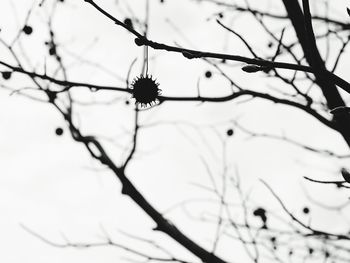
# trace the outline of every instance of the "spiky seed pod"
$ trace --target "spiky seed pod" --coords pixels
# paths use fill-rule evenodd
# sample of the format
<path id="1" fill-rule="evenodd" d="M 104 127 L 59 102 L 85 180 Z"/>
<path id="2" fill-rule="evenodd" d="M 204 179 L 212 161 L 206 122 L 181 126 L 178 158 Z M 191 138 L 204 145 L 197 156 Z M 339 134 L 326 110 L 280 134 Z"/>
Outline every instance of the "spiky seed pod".
<path id="1" fill-rule="evenodd" d="M 136 100 L 135 104 L 138 104 L 142 107 L 152 106 L 158 102 L 159 102 L 158 96 L 161 94 L 161 89 L 158 88 L 159 84 L 154 79 L 153 81 L 152 76 L 148 75 L 145 76 L 141 75 L 140 77 L 136 77 L 133 81 L 131 85 L 132 93 L 132 97 Z"/>

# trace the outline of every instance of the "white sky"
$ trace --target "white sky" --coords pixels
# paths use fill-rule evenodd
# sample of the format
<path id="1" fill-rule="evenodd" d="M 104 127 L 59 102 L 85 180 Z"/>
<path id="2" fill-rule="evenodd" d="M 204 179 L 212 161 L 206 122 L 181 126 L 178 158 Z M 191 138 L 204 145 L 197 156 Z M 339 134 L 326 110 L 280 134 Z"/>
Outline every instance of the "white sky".
<path id="1" fill-rule="evenodd" d="M 66 128 L 62 117 L 50 106 L 16 95 L 9 96 L 9 91 L 0 91 L 0 262 L 51 262 L 126 262 L 123 258 L 131 255 L 114 248 L 96 248 L 83 250 L 54 248 L 33 237 L 20 227 L 20 222 L 57 243 L 64 243 L 61 232 L 72 242 L 103 241 L 101 225 L 120 243 L 143 249 L 143 245 L 127 238 L 117 231 L 121 230 L 142 237 L 152 238 L 182 255 L 187 255 L 185 251 L 163 235 L 152 231 L 153 224 L 144 213 L 120 193 L 120 185 L 110 172 L 103 170 L 89 155 L 83 146 L 73 142 L 66 129 L 63 137 L 57 137 L 54 132 L 56 127 Z M 190 127 L 182 126 L 178 129 L 171 125 L 162 124 L 141 131 L 139 152 L 127 171 L 128 175 L 145 196 L 161 211 L 189 198 L 213 198 L 208 193 L 198 188 L 195 184 L 209 185 L 209 179 L 199 158 L 203 156 L 218 177 L 222 168 L 220 163 L 221 145 L 211 129 L 202 129 L 202 137 Z M 238 167 L 245 189 L 254 188 L 252 196 L 260 203 L 278 212 L 279 206 L 257 179 L 262 178 L 270 184 L 290 208 L 298 214 L 306 203 L 301 185 L 305 186 L 319 201 L 331 204 L 339 203 L 347 199 L 346 192 L 337 193 L 333 188 L 308 185 L 301 177 L 340 179 L 337 172 L 341 163 L 334 159 L 321 157 L 287 144 L 266 139 L 247 139 L 244 134 L 239 132 L 229 139 L 227 153 L 229 165 Z M 109 85 L 125 85 L 118 78 L 107 74 L 94 67 L 75 62 L 68 52 L 72 52 L 86 59 L 100 64 L 124 78 L 133 59 L 138 58 L 131 76 L 139 75 L 141 67 L 142 49 L 135 46 L 131 35 L 101 16 L 82 0 L 67 0 L 65 4 L 59 6 L 53 24 L 65 63 L 69 66 L 69 76 L 71 80 Z M 347 150 L 340 136 L 324 127 L 314 119 L 299 111 L 265 102 L 258 101 L 239 104 L 232 102 L 219 104 L 169 103 L 149 111 L 142 116 L 143 123 L 159 123 L 169 121 L 185 121 L 200 125 L 217 124 L 216 129 L 223 138 L 230 125 L 228 120 L 239 117 L 242 124 L 255 131 L 287 135 L 294 139 L 319 148 L 326 148 L 343 153 Z M 249 55 L 238 40 L 229 35 L 212 20 L 206 21 L 215 12 L 210 5 L 187 0 L 165 0 L 164 6 L 157 1 L 151 1 L 150 38 L 156 41 L 218 52 L 223 51 L 238 54 Z M 200 78 L 202 95 L 222 95 L 230 92 L 227 82 L 220 77 L 210 65 L 200 60 L 188 60 L 178 54 L 150 50 L 150 72 L 157 78 L 164 95 L 196 95 L 196 81 Z M 80 90 L 73 94 L 83 101 L 108 99 L 118 96 L 124 99 L 112 106 L 77 106 L 82 132 L 112 137 L 126 146 L 131 137 L 133 117 L 132 106 L 124 107 L 125 94 L 95 93 Z M 22 36 L 23 45 L 34 66 L 42 73 L 44 60 L 51 69 L 55 62 L 48 56 L 44 42 L 49 38 L 45 26 L 45 10 L 49 11 L 53 0 L 47 0 L 43 8 L 36 8 L 29 21 L 35 30 L 31 36 Z M 0 4 L 0 20 L 1 36 L 6 40 L 13 39 L 19 20 L 21 25 L 26 14 L 32 4 L 30 0 L 2 0 Z M 214 233 L 214 227 L 191 220 L 182 209 L 176 209 L 168 215 L 177 225 L 203 246 L 210 248 Z M 258 51 L 265 52 L 269 38 L 249 19 L 231 21 L 237 31 L 244 34 Z M 227 73 L 245 87 L 266 90 L 268 81 L 262 74 L 248 75 L 242 72 L 239 67 L 226 68 Z M 337 231 L 347 223 L 340 216 L 314 208 L 311 221 L 317 226 Z M 123 1 L 101 0 L 97 2 L 121 19 L 130 15 Z M 234 251 L 227 240 L 219 249 L 219 255 L 237 262 L 245 257 L 239 244 Z M 127 1 L 137 16 L 144 17 L 143 1 Z M 116 161 L 120 161 L 121 149 L 106 143 L 108 150 Z M 271 1 L 269 9 L 282 12 L 279 1 Z M 20 87 L 29 83 L 20 77 L 11 83 Z M 346 1 L 338 1 L 334 9 L 345 10 Z M 208 80 L 203 77 L 206 70 L 214 71 L 213 78 Z M 176 32 L 167 19 L 180 28 L 183 36 Z M 0 59 L 8 59 L 8 55 L 1 47 Z M 283 25 L 275 24 L 273 29 L 280 30 Z M 194 211 L 205 208 L 198 204 Z M 346 78 L 345 71 L 338 72 Z M 187 37 L 191 44 L 182 37 Z"/>

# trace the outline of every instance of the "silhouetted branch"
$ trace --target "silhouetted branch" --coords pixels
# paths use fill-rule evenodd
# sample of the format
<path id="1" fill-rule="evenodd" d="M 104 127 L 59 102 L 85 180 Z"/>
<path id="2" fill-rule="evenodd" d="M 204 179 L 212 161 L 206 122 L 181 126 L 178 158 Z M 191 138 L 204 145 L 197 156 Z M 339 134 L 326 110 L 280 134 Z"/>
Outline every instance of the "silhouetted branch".
<path id="1" fill-rule="evenodd" d="M 305 179 L 315 183 L 326 184 L 335 184 L 337 187 L 342 188 L 350 188 L 350 186 L 344 185 L 345 183 L 346 185 L 346 181 L 323 181 L 314 179 L 304 176 Z"/>
<path id="2" fill-rule="evenodd" d="M 230 60 L 242 62 L 249 64 L 253 64 L 270 68 L 280 68 L 303 71 L 313 73 L 318 73 L 318 68 L 317 70 L 311 67 L 281 62 L 268 61 L 260 59 L 253 59 L 236 55 L 223 54 L 187 49 L 181 48 L 155 42 L 148 39 L 143 36 L 132 28 L 129 27 L 97 5 L 94 1 L 90 0 L 83 0 L 92 5 L 95 9 L 118 25 L 124 28 L 136 36 L 137 38 L 135 41 L 137 45 L 143 46 L 144 45 L 151 47 L 155 49 L 165 50 L 171 52 L 182 53 L 185 57 L 190 59 L 195 58 L 214 58 Z M 322 72 L 326 78 L 327 78 L 332 82 L 349 93 L 350 93 L 350 83 L 344 80 L 340 77 L 330 72 L 323 68 Z"/>
<path id="3" fill-rule="evenodd" d="M 275 198 L 280 204 L 284 211 L 289 215 L 291 219 L 304 229 L 309 231 L 310 233 L 305 234 L 305 236 L 323 236 L 329 238 L 333 238 L 336 240 L 350 240 L 350 236 L 346 235 L 339 234 L 335 234 L 319 230 L 314 230 L 311 226 L 307 225 L 300 220 L 292 213 L 291 213 L 282 201 L 278 196 L 273 190 L 264 180 L 260 179 L 261 182 L 265 185 Z"/>
<path id="4" fill-rule="evenodd" d="M 152 262 L 152 261 L 157 262 L 170 262 L 187 263 L 191 263 L 188 261 L 182 260 L 173 256 L 169 257 L 160 257 L 151 255 L 147 253 L 142 252 L 115 242 L 111 238 L 106 235 L 106 242 L 88 243 L 81 243 L 71 242 L 65 237 L 65 243 L 58 243 L 50 240 L 39 234 L 21 223 L 21 227 L 27 232 L 37 238 L 41 241 L 51 246 L 59 248 L 72 248 L 85 249 L 97 247 L 114 247 L 125 251 L 134 255 L 142 258 L 147 261 Z"/>

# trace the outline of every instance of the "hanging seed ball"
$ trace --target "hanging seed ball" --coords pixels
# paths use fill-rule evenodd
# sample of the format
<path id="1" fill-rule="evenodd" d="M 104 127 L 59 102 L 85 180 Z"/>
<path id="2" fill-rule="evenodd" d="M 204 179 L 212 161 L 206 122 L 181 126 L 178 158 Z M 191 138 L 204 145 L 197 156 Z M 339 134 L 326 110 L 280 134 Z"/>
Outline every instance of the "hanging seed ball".
<path id="1" fill-rule="evenodd" d="M 158 87 L 159 85 L 156 81 L 152 79 L 152 76 L 147 75 L 145 76 L 141 75 L 140 77 L 136 77 L 131 85 L 132 93 L 132 97 L 136 100 L 135 104 L 139 104 L 142 107 L 152 106 L 158 102 L 158 97 L 161 93 L 161 91 Z"/>
<path id="2" fill-rule="evenodd" d="M 304 207 L 303 210 L 304 215 L 305 214 L 309 214 L 310 210 L 308 207 Z"/>
<path id="3" fill-rule="evenodd" d="M 34 29 L 30 26 L 26 25 L 23 27 L 23 32 L 28 35 L 32 34 L 33 30 Z"/>
<path id="4" fill-rule="evenodd" d="M 61 136 L 63 133 L 63 129 L 59 127 L 57 128 L 56 128 L 55 132 L 57 136 Z"/>
<path id="5" fill-rule="evenodd" d="M 212 75 L 211 71 L 206 71 L 205 74 L 206 79 L 207 78 L 211 78 L 212 76 Z"/>
<path id="6" fill-rule="evenodd" d="M 11 78 L 12 72 L 8 71 L 4 71 L 1 73 L 4 80 L 7 80 Z"/>
<path id="7" fill-rule="evenodd" d="M 234 133 L 233 129 L 228 129 L 226 133 L 227 133 L 227 136 L 232 136 Z"/>

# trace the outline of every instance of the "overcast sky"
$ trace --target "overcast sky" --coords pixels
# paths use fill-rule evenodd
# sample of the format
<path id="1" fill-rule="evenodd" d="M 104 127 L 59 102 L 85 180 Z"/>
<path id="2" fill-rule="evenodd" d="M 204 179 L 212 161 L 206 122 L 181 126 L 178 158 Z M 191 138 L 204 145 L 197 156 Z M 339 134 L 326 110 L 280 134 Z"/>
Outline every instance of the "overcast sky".
<path id="1" fill-rule="evenodd" d="M 51 262 L 128 262 L 123 258 L 133 256 L 116 248 L 66 249 L 52 247 L 22 229 L 22 224 L 54 242 L 65 244 L 64 236 L 72 242 L 103 242 L 104 229 L 118 242 L 142 250 L 144 245 L 125 236 L 120 231 L 146 238 L 152 238 L 182 255 L 191 257 L 173 241 L 152 230 L 153 224 L 147 216 L 127 198 L 120 194 L 120 184 L 113 175 L 91 158 L 85 148 L 72 140 L 62 117 L 52 106 L 0 89 L 0 262 Z M 287 136 L 309 145 L 343 153 L 347 150 L 341 137 L 312 118 L 299 111 L 262 101 L 237 103 L 241 100 L 217 104 L 209 103 L 181 103 L 169 102 L 141 114 L 141 123 L 149 126 L 141 129 L 138 152 L 127 171 L 129 177 L 156 208 L 163 211 L 187 199 L 214 198 L 197 185 L 211 185 L 201 158 L 207 162 L 215 175 L 219 177 L 222 170 L 222 145 L 220 138 L 227 143 L 226 156 L 232 174 L 237 166 L 245 191 L 252 190 L 252 196 L 258 204 L 269 206 L 274 212 L 281 209 L 258 179 L 262 178 L 272 186 L 292 211 L 299 215 L 304 205 L 310 205 L 303 194 L 305 187 L 313 197 L 327 204 L 337 204 L 347 199 L 346 193 L 306 183 L 302 178 L 306 176 L 322 179 L 339 179 L 339 169 L 342 164 L 339 160 L 323 157 L 283 142 L 249 137 L 236 129 L 232 137 L 226 137 L 226 131 L 233 127 L 229 120 L 238 119 L 241 124 L 253 131 Z M 53 19 L 53 27 L 70 80 L 110 85 L 123 86 L 130 64 L 137 58 L 130 77 L 138 76 L 141 72 L 143 49 L 134 45 L 134 37 L 123 29 L 117 27 L 82 0 L 65 0 L 57 9 Z M 243 45 L 217 24 L 213 15 L 222 10 L 209 4 L 186 0 L 165 0 L 163 4 L 155 0 L 150 2 L 149 38 L 159 42 L 216 52 L 222 52 L 249 56 Z M 112 139 L 116 142 L 103 141 L 114 160 L 119 164 L 126 153 L 120 146 L 128 146 L 132 138 L 133 120 L 133 101 L 128 94 L 119 93 L 95 92 L 79 89 L 73 92 L 74 98 L 82 102 L 101 102 L 119 97 L 115 104 L 77 105 L 77 121 L 84 133 Z M 230 87 L 211 65 L 202 60 L 188 60 L 181 55 L 149 49 L 149 72 L 156 77 L 164 96 L 196 95 L 199 80 L 202 95 L 213 96 L 230 94 Z M 28 22 L 33 28 L 31 36 L 21 35 L 21 43 L 32 65 L 41 73 L 46 62 L 49 74 L 53 72 L 55 62 L 49 55 L 44 42 L 48 40 L 47 19 L 54 0 L 47 0 L 40 9 L 37 0 Z M 10 42 L 23 24 L 28 10 L 34 5 L 31 0 L 2 0 L 0 4 L 1 38 Z M 215 226 L 195 221 L 180 207 L 166 214 L 186 233 L 205 247 L 210 248 L 215 234 Z M 269 39 L 248 17 L 223 20 L 246 36 L 259 53 L 267 54 Z M 134 16 L 142 20 L 145 16 L 145 1 L 136 0 L 128 1 L 98 0 L 99 4 L 122 20 Z M 277 83 L 258 74 L 249 76 L 240 70 L 240 66 L 225 67 L 226 72 L 243 86 L 263 91 Z M 312 212 L 312 221 L 317 226 L 336 231 L 346 224 L 349 218 L 315 208 Z M 239 244 L 231 244 L 227 239 L 219 248 L 219 255 L 237 262 L 246 257 Z M 280 13 L 284 12 L 280 1 L 256 1 L 262 7 Z M 347 18 L 340 10 L 345 10 L 347 1 L 337 1 L 337 6 L 331 9 L 334 14 Z M 19 89 L 30 84 L 23 76 L 11 81 L 11 85 Z M 199 201 L 188 208 L 190 212 L 197 215 L 204 209 Z M 0 52 L 1 59 L 14 63 L 2 46 Z M 174 121 L 198 125 L 200 132 L 187 124 L 171 125 Z M 64 136 L 55 136 L 56 127 L 64 128 Z M 204 73 L 209 70 L 214 73 L 210 79 L 205 78 Z M 274 30 L 281 30 L 283 25 L 271 24 Z M 342 61 L 342 68 L 348 68 L 348 62 Z M 324 195 L 325 191 L 332 191 L 331 195 Z M 125 105 L 125 100 L 130 100 L 131 105 Z M 339 75 L 345 75 L 345 71 L 340 70 Z"/>

